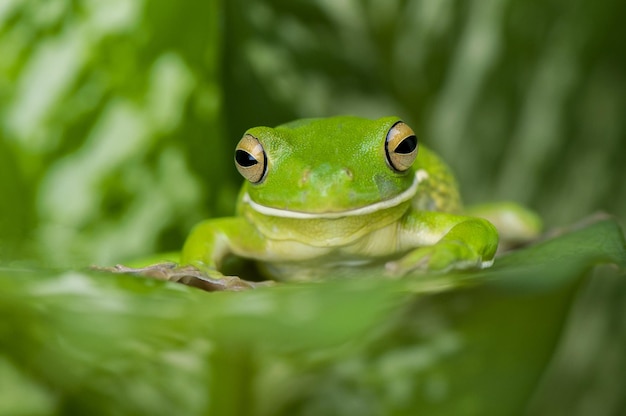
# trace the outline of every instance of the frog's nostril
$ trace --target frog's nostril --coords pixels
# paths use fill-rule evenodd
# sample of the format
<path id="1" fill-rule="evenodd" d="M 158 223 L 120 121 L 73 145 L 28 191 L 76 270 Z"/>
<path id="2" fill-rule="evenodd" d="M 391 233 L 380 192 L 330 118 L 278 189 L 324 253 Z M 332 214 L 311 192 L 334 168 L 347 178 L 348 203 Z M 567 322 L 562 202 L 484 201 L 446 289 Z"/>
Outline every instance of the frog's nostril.
<path id="1" fill-rule="evenodd" d="M 351 170 L 347 168 L 344 168 L 343 171 L 347 178 L 351 181 L 353 180 L 353 174 Z"/>
<path id="2" fill-rule="evenodd" d="M 302 174 L 302 175 L 299 181 L 299 185 L 302 186 L 308 182 L 311 173 L 310 169 L 306 169 Z"/>

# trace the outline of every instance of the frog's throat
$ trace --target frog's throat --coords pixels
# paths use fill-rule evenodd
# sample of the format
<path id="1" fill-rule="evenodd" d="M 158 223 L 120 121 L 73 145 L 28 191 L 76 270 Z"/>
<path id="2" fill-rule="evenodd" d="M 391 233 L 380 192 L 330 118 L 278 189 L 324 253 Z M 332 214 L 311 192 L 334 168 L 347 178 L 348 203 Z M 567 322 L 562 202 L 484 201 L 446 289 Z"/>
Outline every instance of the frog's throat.
<path id="1" fill-rule="evenodd" d="M 392 198 L 354 209 L 332 212 L 322 212 L 318 213 L 297 211 L 276 208 L 263 205 L 252 200 L 247 192 L 242 196 L 242 202 L 249 205 L 255 211 L 261 214 L 269 216 L 296 219 L 334 219 L 346 217 L 367 215 L 399 205 L 413 198 L 417 191 L 419 183 L 428 178 L 428 173 L 421 169 L 416 171 L 413 182 L 409 188 Z"/>

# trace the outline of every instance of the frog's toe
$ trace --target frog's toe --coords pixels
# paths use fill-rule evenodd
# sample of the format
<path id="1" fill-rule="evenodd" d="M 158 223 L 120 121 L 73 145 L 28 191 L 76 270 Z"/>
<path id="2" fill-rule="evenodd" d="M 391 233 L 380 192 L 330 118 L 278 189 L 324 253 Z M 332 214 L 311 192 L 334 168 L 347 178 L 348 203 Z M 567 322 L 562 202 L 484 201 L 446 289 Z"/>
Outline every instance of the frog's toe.
<path id="1" fill-rule="evenodd" d="M 429 270 L 429 264 L 432 253 L 429 246 L 424 248 L 421 248 L 410 253 L 399 260 L 387 262 L 385 265 L 385 270 L 388 275 L 392 277 L 401 277 L 415 271 L 425 271 Z"/>
<path id="2" fill-rule="evenodd" d="M 385 264 L 385 274 L 391 277 L 400 277 L 405 274 L 402 269 L 401 264 L 397 261 L 390 261 Z"/>
<path id="3" fill-rule="evenodd" d="M 441 242 L 432 246 L 419 248 L 409 253 L 402 258 L 396 261 L 388 262 L 385 267 L 388 274 L 392 276 L 402 276 L 414 272 L 430 272 L 443 273 L 455 269 L 477 269 L 482 267 L 482 262 L 480 256 L 475 255 L 471 251 L 465 244 L 454 241 Z"/>

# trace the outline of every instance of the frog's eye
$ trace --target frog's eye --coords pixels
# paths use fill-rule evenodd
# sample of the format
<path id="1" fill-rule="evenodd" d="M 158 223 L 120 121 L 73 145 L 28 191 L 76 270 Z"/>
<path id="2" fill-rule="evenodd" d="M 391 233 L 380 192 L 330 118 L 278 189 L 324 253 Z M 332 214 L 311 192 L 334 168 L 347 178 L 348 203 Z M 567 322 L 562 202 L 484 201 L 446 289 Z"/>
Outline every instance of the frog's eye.
<path id="1" fill-rule="evenodd" d="M 263 147 L 257 138 L 249 134 L 245 134 L 236 147 L 235 156 L 235 160 L 236 168 L 243 177 L 252 183 L 259 183 L 264 179 L 267 168 L 267 159 Z"/>
<path id="2" fill-rule="evenodd" d="M 388 164 L 395 170 L 399 172 L 403 172 L 407 170 L 411 167 L 417 156 L 418 148 L 418 141 L 416 135 L 408 125 L 401 121 L 393 125 L 387 134 L 385 146 L 385 150 Z"/>

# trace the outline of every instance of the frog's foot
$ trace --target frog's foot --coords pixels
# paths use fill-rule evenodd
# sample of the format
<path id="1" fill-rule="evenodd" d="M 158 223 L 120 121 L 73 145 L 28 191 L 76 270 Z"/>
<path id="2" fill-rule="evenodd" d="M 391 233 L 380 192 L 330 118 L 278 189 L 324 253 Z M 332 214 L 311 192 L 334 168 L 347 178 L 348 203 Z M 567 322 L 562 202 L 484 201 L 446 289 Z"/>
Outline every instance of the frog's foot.
<path id="1" fill-rule="evenodd" d="M 239 291 L 264 286 L 269 286 L 275 283 L 270 281 L 264 282 L 253 282 L 244 280 L 236 276 L 226 276 L 215 270 L 204 271 L 193 266 L 179 266 L 177 263 L 167 262 L 156 264 L 141 268 L 134 268 L 121 265 L 117 265 L 113 267 L 92 267 L 96 270 L 122 274 L 129 274 L 161 280 L 172 281 L 199 288 L 208 291 Z"/>
<path id="2" fill-rule="evenodd" d="M 430 272 L 443 273 L 452 270 L 478 269 L 490 266 L 493 261 L 483 261 L 482 257 L 474 252 L 467 244 L 459 241 L 441 241 L 432 246 L 424 247 L 419 248 L 410 252 L 398 260 L 389 262 L 385 266 L 387 274 L 394 277 L 398 277 L 406 275 L 412 272 Z"/>
<path id="3" fill-rule="evenodd" d="M 498 202 L 478 205 L 466 208 L 466 214 L 486 219 L 494 225 L 498 231 L 500 243 L 498 249 L 498 254 L 502 253 L 525 246 L 534 242 L 539 238 L 542 230 L 542 222 L 540 218 L 537 214 L 522 206 L 513 202 Z"/>

